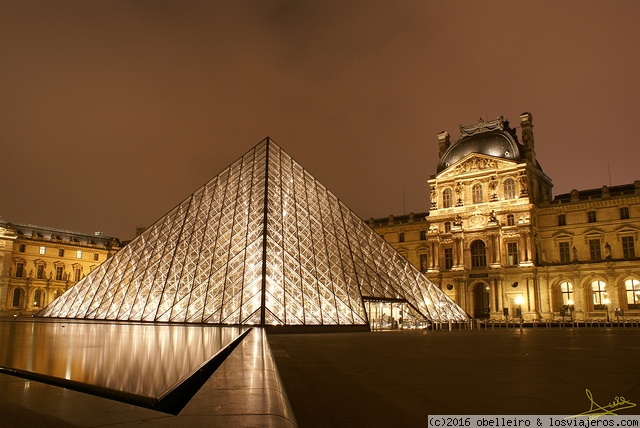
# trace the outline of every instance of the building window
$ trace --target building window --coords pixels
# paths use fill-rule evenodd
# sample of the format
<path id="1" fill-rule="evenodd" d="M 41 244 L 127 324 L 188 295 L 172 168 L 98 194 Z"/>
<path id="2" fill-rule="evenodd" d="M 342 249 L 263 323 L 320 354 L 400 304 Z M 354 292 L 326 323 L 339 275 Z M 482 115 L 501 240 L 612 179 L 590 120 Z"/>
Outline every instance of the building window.
<path id="1" fill-rule="evenodd" d="M 452 205 L 452 190 L 449 188 L 445 188 L 442 194 L 443 201 L 442 206 L 444 208 L 450 208 Z"/>
<path id="2" fill-rule="evenodd" d="M 57 266 L 56 269 L 56 280 L 63 280 L 63 276 L 64 268 L 63 266 Z"/>
<path id="3" fill-rule="evenodd" d="M 21 306 L 22 294 L 23 293 L 22 289 L 18 288 L 17 288 L 13 290 L 12 302 L 12 306 L 15 307 L 19 307 Z"/>
<path id="4" fill-rule="evenodd" d="M 41 290 L 36 290 L 34 294 L 34 307 L 39 307 L 41 306 L 43 302 L 44 292 Z"/>
<path id="5" fill-rule="evenodd" d="M 592 261 L 598 261 L 602 259 L 601 255 L 601 251 L 600 240 L 598 239 L 591 239 L 590 241 L 589 239 L 590 259 Z"/>
<path id="6" fill-rule="evenodd" d="M 80 268 L 76 268 L 78 269 L 75 269 L 75 282 L 76 282 L 80 281 L 82 273 L 82 270 Z"/>
<path id="7" fill-rule="evenodd" d="M 82 252 L 81 250 L 77 250 L 76 255 L 77 258 L 80 259 L 82 258 Z"/>
<path id="8" fill-rule="evenodd" d="M 15 276 L 18 277 L 24 277 L 24 263 L 20 262 L 19 261 L 16 265 L 16 272 Z"/>
<path id="9" fill-rule="evenodd" d="M 420 240 L 426 240 L 427 238 L 427 232 L 423 230 L 421 231 L 420 232 Z"/>
<path id="10" fill-rule="evenodd" d="M 26 248 L 25 244 L 20 244 L 19 247 L 19 252 L 24 253 L 26 249 Z"/>
<path id="11" fill-rule="evenodd" d="M 623 219 L 628 219 L 630 218 L 629 213 L 629 208 L 627 207 L 621 207 L 620 210 L 620 218 Z"/>
<path id="12" fill-rule="evenodd" d="M 515 218 L 514 214 L 509 214 L 506 216 L 507 222 L 507 226 L 514 226 L 515 224 Z"/>
<path id="13" fill-rule="evenodd" d="M 590 211 L 587 213 L 588 217 L 588 221 L 589 223 L 593 223 L 596 222 L 596 211 Z"/>
<path id="14" fill-rule="evenodd" d="M 594 309 L 605 309 L 606 289 L 606 285 L 604 281 L 595 280 L 591 283 L 592 289 Z"/>
<path id="15" fill-rule="evenodd" d="M 563 305 L 564 305 L 568 306 L 573 305 L 573 284 L 567 281 L 564 281 L 560 283 L 560 288 L 562 295 L 562 299 Z"/>
<path id="16" fill-rule="evenodd" d="M 628 309 L 640 309 L 640 281 L 633 279 L 626 279 L 625 282 Z"/>
<path id="17" fill-rule="evenodd" d="M 405 235 L 402 231 L 400 234 L 399 232 L 398 238 L 398 242 L 405 242 Z"/>
<path id="18" fill-rule="evenodd" d="M 98 261 L 99 259 L 99 255 L 98 253 L 94 253 L 94 261 Z"/>
<path id="19" fill-rule="evenodd" d="M 518 250 L 517 243 L 515 242 L 508 242 L 507 245 L 507 261 L 508 265 L 513 266 L 517 265 L 518 263 Z"/>
<path id="20" fill-rule="evenodd" d="M 558 226 L 565 226 L 566 224 L 566 216 L 565 214 L 561 214 L 559 215 L 558 216 Z"/>
<path id="21" fill-rule="evenodd" d="M 45 266 L 41 264 L 37 266 L 37 279 L 44 279 L 46 278 L 45 273 Z"/>
<path id="22" fill-rule="evenodd" d="M 445 269 L 448 270 L 452 269 L 453 265 L 453 249 L 451 248 L 444 248 L 444 257 Z"/>
<path id="23" fill-rule="evenodd" d="M 507 199 L 514 199 L 515 197 L 515 181 L 511 178 L 509 178 L 504 181 L 504 198 Z"/>
<path id="24" fill-rule="evenodd" d="M 480 183 L 476 183 L 472 188 L 472 194 L 473 202 L 474 204 L 478 204 L 483 202 L 483 193 L 482 186 Z"/>
<path id="25" fill-rule="evenodd" d="M 479 268 L 486 267 L 486 247 L 484 242 L 480 240 L 477 240 L 472 242 L 470 247 L 471 251 L 472 268 Z"/>
<path id="26" fill-rule="evenodd" d="M 444 225 L 445 233 L 449 233 L 451 230 L 451 223 L 449 222 L 445 222 Z"/>
<path id="27" fill-rule="evenodd" d="M 560 258 L 560 262 L 564 263 L 568 263 L 571 261 L 570 244 L 569 242 L 559 242 L 558 245 Z"/>
<path id="28" fill-rule="evenodd" d="M 420 254 L 420 271 L 423 272 L 423 273 L 428 271 L 428 255 L 426 254 Z"/>
<path id="29" fill-rule="evenodd" d="M 634 236 L 624 236 L 620 238 L 622 243 L 623 257 L 626 258 L 635 258 Z"/>
<path id="30" fill-rule="evenodd" d="M 64 249 L 59 249 L 59 257 L 64 257 Z"/>
<path id="31" fill-rule="evenodd" d="M 40 255 L 44 255 L 46 252 L 46 247 L 44 246 L 40 246 L 39 251 L 39 253 Z"/>

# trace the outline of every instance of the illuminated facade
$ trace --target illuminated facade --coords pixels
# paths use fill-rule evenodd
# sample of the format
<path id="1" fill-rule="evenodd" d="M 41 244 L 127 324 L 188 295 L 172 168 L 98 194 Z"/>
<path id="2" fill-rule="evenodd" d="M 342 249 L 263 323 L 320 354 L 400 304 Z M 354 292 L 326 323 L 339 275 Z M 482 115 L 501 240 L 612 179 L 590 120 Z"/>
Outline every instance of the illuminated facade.
<path id="1" fill-rule="evenodd" d="M 61 295 L 69 288 L 79 281 L 97 266 L 106 260 L 120 248 L 119 240 L 103 236 L 99 233 L 88 235 L 46 227 L 0 222 L 0 314 L 28 314 L 36 312 Z"/>
<path id="2" fill-rule="evenodd" d="M 463 321 L 468 318 L 458 305 L 409 263 L 310 174 L 271 140 L 266 139 L 196 191 L 66 293 L 44 309 L 39 315 L 47 317 L 192 323 L 306 326 L 378 326 L 392 318 L 406 325 L 415 325 L 429 321 Z"/>
<path id="3" fill-rule="evenodd" d="M 428 180 L 431 208 L 429 213 L 370 220 L 370 225 L 473 317 L 502 319 L 517 317 L 532 320 L 565 318 L 582 320 L 610 318 L 615 316 L 640 317 L 640 260 L 637 249 L 640 226 L 640 180 L 633 184 L 573 192 L 552 198 L 552 183 L 536 160 L 531 113 L 520 115 L 521 138 L 504 118 L 461 127 L 461 137 L 452 144 L 447 132 L 438 134 L 439 158 L 436 174 Z"/>

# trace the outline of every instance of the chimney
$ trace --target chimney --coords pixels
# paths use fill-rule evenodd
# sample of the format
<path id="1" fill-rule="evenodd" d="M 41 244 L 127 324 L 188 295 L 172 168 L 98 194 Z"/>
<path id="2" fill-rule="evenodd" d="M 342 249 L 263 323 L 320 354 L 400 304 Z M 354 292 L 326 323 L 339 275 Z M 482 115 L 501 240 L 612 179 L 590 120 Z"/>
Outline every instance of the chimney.
<path id="1" fill-rule="evenodd" d="M 450 144 L 450 135 L 447 131 L 443 131 L 437 134 L 439 149 L 439 153 L 438 155 L 441 159 L 447 149 L 449 148 Z"/>
<path id="2" fill-rule="evenodd" d="M 522 143 L 525 149 L 525 156 L 528 161 L 535 165 L 536 159 L 535 149 L 534 145 L 533 124 L 532 122 L 533 118 L 531 113 L 525 112 L 520 115 L 520 122 L 522 137 Z"/>

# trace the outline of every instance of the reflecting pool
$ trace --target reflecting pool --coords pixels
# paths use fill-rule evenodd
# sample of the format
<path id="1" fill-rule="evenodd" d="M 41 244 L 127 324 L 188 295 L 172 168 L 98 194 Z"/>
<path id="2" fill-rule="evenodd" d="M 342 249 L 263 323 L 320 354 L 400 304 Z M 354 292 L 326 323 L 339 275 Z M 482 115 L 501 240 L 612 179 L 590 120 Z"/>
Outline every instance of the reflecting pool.
<path id="1" fill-rule="evenodd" d="M 122 401 L 128 395 L 151 399 L 151 402 L 161 400 L 187 380 L 195 373 L 200 372 L 219 354 L 230 351 L 249 329 L 245 327 L 224 327 L 201 325 L 187 325 L 136 323 L 115 323 L 62 320 L 9 320 L 0 322 L 0 371 L 100 395 L 111 396 Z M 225 355 L 219 358 L 218 366 L 224 359 Z"/>

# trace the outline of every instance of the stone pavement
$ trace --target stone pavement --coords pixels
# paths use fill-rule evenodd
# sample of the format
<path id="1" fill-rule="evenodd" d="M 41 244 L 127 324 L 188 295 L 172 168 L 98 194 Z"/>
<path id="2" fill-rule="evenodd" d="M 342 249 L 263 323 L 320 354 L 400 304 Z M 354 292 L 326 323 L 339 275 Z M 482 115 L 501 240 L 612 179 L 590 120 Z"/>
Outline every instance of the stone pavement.
<path id="1" fill-rule="evenodd" d="M 0 374 L 0 427 L 51 427 L 55 428 L 76 427 L 112 427 L 125 428 L 142 426 L 155 427 L 212 427 L 245 426 L 295 427 L 296 423 L 278 375 L 262 329 L 253 329 L 206 382 L 177 416 L 152 410 L 9 375 Z"/>
<path id="2" fill-rule="evenodd" d="M 525 329 L 522 333 L 517 329 L 470 331 L 412 331 L 365 333 L 269 335 L 268 340 L 299 427 L 425 427 L 428 414 L 539 414 L 572 415 L 590 410 L 590 403 L 585 390 L 590 390 L 596 403 L 606 405 L 619 395 L 639 405 L 635 408 L 623 410 L 618 414 L 640 414 L 640 329 L 633 328 Z"/>

